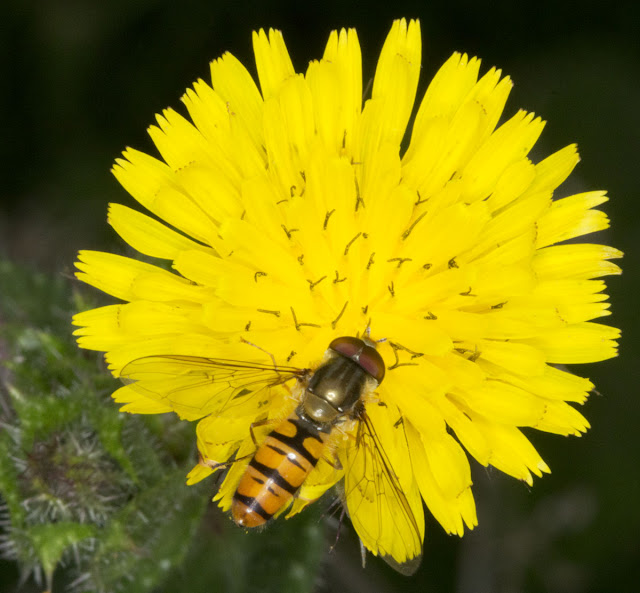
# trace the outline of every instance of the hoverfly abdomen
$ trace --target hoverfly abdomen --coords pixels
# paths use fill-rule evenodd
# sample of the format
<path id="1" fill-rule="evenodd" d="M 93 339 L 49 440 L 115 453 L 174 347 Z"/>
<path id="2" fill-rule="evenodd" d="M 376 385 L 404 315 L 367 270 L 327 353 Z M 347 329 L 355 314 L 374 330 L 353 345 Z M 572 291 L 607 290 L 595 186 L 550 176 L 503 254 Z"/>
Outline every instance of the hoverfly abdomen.
<path id="1" fill-rule="evenodd" d="M 272 431 L 257 451 L 242 477 L 233 498 L 231 510 L 233 519 L 237 524 L 249 528 L 263 525 L 289 502 L 317 463 L 322 454 L 329 433 L 297 414 L 293 414 Z"/>

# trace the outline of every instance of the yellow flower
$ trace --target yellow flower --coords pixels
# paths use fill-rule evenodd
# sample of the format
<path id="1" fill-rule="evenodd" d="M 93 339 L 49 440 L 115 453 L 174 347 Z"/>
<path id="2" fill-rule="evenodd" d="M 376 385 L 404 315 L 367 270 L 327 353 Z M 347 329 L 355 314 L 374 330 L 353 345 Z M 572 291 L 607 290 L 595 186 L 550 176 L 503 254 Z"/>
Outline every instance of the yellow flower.
<path id="1" fill-rule="evenodd" d="M 260 90 L 242 64 L 228 53 L 211 64 L 212 87 L 200 79 L 182 98 L 193 123 L 169 108 L 149 130 L 163 161 L 129 148 L 112 170 L 125 189 L 155 218 L 115 203 L 109 207 L 109 222 L 127 243 L 144 255 L 168 261 L 172 270 L 113 254 L 84 251 L 79 254 L 78 278 L 125 302 L 75 315 L 79 345 L 104 352 L 114 376 L 123 374 L 138 381 L 116 391 L 112 397 L 131 413 L 177 412 L 181 418 L 198 421 L 198 445 L 202 459 L 188 477 L 192 484 L 235 459 L 217 497 L 225 510 L 257 444 L 295 409 L 301 396 L 291 381 L 277 386 L 236 391 L 237 403 L 229 405 L 229 388 L 240 381 L 229 368 L 227 385 L 210 379 L 220 371 L 188 370 L 204 358 L 242 361 L 249 365 L 316 368 L 334 338 L 370 334 L 386 364 L 386 378 L 363 401 L 370 433 L 383 451 L 374 465 L 358 452 L 363 416 L 342 417 L 321 460 L 302 485 L 288 514 L 296 513 L 344 477 L 346 506 L 364 545 L 399 569 L 411 573 L 424 533 L 422 500 L 447 532 L 460 535 L 477 524 L 468 456 L 528 483 L 550 470 L 520 429 L 528 427 L 564 435 L 580 435 L 590 425 L 572 404 L 582 404 L 593 387 L 589 380 L 557 368 L 555 364 L 595 362 L 615 356 L 618 330 L 591 321 L 609 314 L 603 276 L 621 272 L 610 260 L 622 254 L 609 246 L 566 241 L 608 227 L 607 216 L 594 208 L 608 199 L 602 190 L 553 200 L 553 194 L 580 159 L 571 145 L 535 164 L 526 157 L 545 126 L 540 118 L 521 110 L 498 126 L 512 83 L 494 67 L 479 78 L 480 60 L 455 53 L 430 82 L 411 127 L 406 152 L 401 149 L 413 107 L 422 60 L 419 22 L 394 21 L 378 62 L 370 99 L 363 102 L 360 49 L 355 30 L 332 32 L 322 60 L 311 62 L 305 74 L 295 73 L 280 31 L 259 32 L 253 36 Z M 359 479 L 378 485 L 387 464 L 392 487 L 365 493 Z M 395 512 L 403 512 L 412 519 L 397 527 Z"/>

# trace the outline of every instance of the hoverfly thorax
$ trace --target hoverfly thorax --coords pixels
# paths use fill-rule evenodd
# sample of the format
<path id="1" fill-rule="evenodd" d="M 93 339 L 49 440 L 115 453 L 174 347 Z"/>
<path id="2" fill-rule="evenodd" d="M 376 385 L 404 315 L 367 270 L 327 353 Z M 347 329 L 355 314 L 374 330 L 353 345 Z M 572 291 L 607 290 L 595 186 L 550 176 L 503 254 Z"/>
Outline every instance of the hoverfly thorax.
<path id="1" fill-rule="evenodd" d="M 384 379 L 385 369 L 383 359 L 374 347 L 357 338 L 351 337 L 341 337 L 332 341 L 329 347 L 331 356 L 328 361 L 318 368 L 310 379 L 300 407 L 299 412 L 311 420 L 321 424 L 333 424 L 341 417 L 350 413 L 360 399 L 365 388 L 370 381 L 375 381 L 374 388 Z"/>

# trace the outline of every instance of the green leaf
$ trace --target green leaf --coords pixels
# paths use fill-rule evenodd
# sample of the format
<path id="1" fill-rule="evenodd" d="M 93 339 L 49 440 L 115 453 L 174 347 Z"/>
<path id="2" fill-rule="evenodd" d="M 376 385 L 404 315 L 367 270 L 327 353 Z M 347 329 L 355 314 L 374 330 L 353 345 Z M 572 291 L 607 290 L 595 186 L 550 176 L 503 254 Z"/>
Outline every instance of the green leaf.
<path id="1" fill-rule="evenodd" d="M 140 593 L 150 591 L 164 580 L 169 572 L 183 561 L 202 516 L 208 498 L 202 487 L 186 487 L 184 478 L 185 474 L 183 468 L 167 473 L 165 477 L 153 487 L 140 492 L 128 505 L 115 515 L 100 535 L 96 552 L 87 571 L 91 581 L 95 584 L 98 590 Z"/>
<path id="2" fill-rule="evenodd" d="M 95 535 L 96 530 L 94 526 L 69 522 L 57 522 L 30 526 L 27 534 L 40 561 L 49 589 L 51 585 L 53 572 L 67 550 L 82 541 Z"/>

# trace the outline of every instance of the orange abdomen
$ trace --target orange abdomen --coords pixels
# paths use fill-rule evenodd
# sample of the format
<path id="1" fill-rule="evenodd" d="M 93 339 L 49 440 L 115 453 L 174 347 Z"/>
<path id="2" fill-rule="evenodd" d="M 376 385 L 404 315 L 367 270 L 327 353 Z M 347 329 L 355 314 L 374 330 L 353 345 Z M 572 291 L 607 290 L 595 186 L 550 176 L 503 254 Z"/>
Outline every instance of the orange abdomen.
<path id="1" fill-rule="evenodd" d="M 313 423 L 294 414 L 275 428 L 258 449 L 240 480 L 232 501 L 231 513 L 234 521 L 244 527 L 256 527 L 264 524 L 287 504 L 298 490 L 321 456 L 328 435 Z"/>

